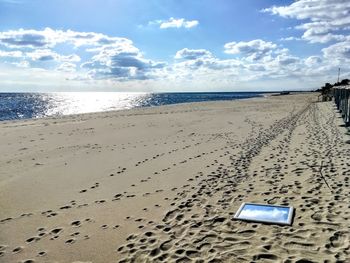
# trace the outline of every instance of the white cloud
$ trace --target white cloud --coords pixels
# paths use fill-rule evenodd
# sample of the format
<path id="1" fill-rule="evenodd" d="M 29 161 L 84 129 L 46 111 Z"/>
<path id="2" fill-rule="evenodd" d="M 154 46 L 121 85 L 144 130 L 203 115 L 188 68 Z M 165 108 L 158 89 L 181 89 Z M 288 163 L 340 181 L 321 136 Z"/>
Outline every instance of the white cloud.
<path id="1" fill-rule="evenodd" d="M 90 32 L 78 32 L 70 30 L 65 31 L 61 30 L 54 30 L 50 28 L 46 28 L 43 30 L 25 30 L 23 29 L 0 32 L 0 45 L 10 48 L 30 48 L 34 49 L 43 48 L 52 48 L 59 44 L 64 43 L 70 44 L 76 47 L 87 46 L 96 46 L 116 44 L 123 43 L 128 43 L 131 41 L 125 38 L 111 37 L 100 33 Z"/>
<path id="2" fill-rule="evenodd" d="M 322 20 L 326 18 L 331 20 L 337 17 L 341 18 L 347 15 L 350 7 L 350 3 L 348 1 L 340 0 L 298 0 L 287 6 L 274 6 L 270 8 L 265 9 L 264 11 L 279 15 L 284 17 L 288 17 L 300 19 L 311 19 L 315 21 L 318 20 Z"/>
<path id="3" fill-rule="evenodd" d="M 70 62 L 78 62 L 81 60 L 79 56 L 75 54 L 67 55 L 68 56 L 62 55 L 61 55 L 49 49 L 38 49 L 34 51 L 26 53 L 26 56 L 30 58 L 31 60 L 36 61 L 51 61 Z"/>
<path id="4" fill-rule="evenodd" d="M 76 70 L 76 64 L 74 64 L 69 62 L 65 62 L 63 63 L 58 67 L 57 68 L 58 71 L 69 72 L 75 72 Z"/>
<path id="5" fill-rule="evenodd" d="M 208 74 L 211 70 L 213 74 L 217 74 L 216 70 L 230 69 L 232 70 L 238 67 L 238 66 L 242 64 L 237 60 L 231 59 L 225 60 L 221 60 L 217 58 L 213 57 L 202 57 L 204 58 L 199 58 L 195 59 L 187 60 L 173 64 L 173 67 L 176 69 L 183 68 L 181 69 L 186 69 L 192 71 L 206 71 Z"/>
<path id="6" fill-rule="evenodd" d="M 221 59 L 214 56 L 209 50 L 185 48 L 176 52 L 174 62 L 170 64 L 145 58 L 144 54 L 129 39 L 109 36 L 93 32 L 79 32 L 70 30 L 64 31 L 47 28 L 43 30 L 13 30 L 0 33 L 0 57 L 8 63 L 20 67 L 33 67 L 57 71 L 71 74 L 66 79 L 76 80 L 103 81 L 111 81 L 116 83 L 141 81 L 145 83 L 149 81 L 164 81 L 168 84 L 172 81 L 187 81 L 191 79 L 201 83 L 206 80 L 210 83 L 217 81 L 229 83 L 233 80 L 244 80 L 262 77 L 270 77 L 272 73 L 280 72 L 288 69 L 292 70 L 298 62 L 296 58 L 291 56 L 287 50 L 278 48 L 276 44 L 257 39 L 247 42 L 232 42 L 225 45 L 226 52 L 230 54 L 239 53 L 243 58 Z M 66 55 L 69 50 L 74 54 Z M 188 21 L 181 21 L 184 26 Z M 83 61 L 78 54 L 83 54 Z M 157 21 L 159 25 L 165 21 Z M 59 50 L 66 50 L 64 54 Z"/>
<path id="7" fill-rule="evenodd" d="M 137 79 L 148 79 L 159 77 L 155 72 L 160 71 L 164 68 L 166 64 L 162 62 L 158 62 L 144 58 L 142 53 L 134 46 L 132 41 L 126 38 L 112 37 L 103 34 L 91 32 L 78 32 L 70 30 L 64 31 L 47 28 L 43 30 L 13 30 L 4 32 L 0 32 L 0 49 L 2 45 L 6 50 L 1 50 L 0 56 L 13 58 L 18 57 L 22 54 L 22 59 L 28 60 L 28 65 L 32 62 L 36 62 L 35 66 L 45 68 L 50 66 L 44 62 L 49 62 L 57 64 L 57 69 L 61 71 L 72 72 L 75 67 L 72 63 L 78 63 L 82 59 L 76 54 L 66 55 L 58 53 L 56 47 L 61 44 L 66 48 L 70 45 L 70 49 L 74 51 L 84 52 L 88 54 L 88 58 L 83 61 L 80 68 L 85 70 L 89 78 L 104 79 L 111 79 L 123 81 Z M 15 62 L 11 64 L 20 66 L 19 62 Z"/>
<path id="8" fill-rule="evenodd" d="M 81 60 L 81 59 L 78 55 L 74 54 L 70 54 L 72 55 L 65 55 L 67 56 L 61 55 L 60 54 L 59 61 L 66 62 L 80 62 Z"/>
<path id="9" fill-rule="evenodd" d="M 332 41 L 339 41 L 343 40 L 347 37 L 345 35 L 339 34 L 329 33 L 341 29 L 332 27 L 331 23 L 333 22 L 326 22 L 317 22 L 307 23 L 300 25 L 296 27 L 298 29 L 305 30 L 304 35 L 303 33 L 302 39 L 309 41 L 311 43 L 326 43 Z"/>
<path id="10" fill-rule="evenodd" d="M 294 64 L 298 62 L 299 62 L 300 59 L 298 57 L 287 55 L 278 55 L 276 58 L 279 64 L 282 65 L 287 65 Z"/>
<path id="11" fill-rule="evenodd" d="M 296 37 L 287 37 L 285 38 L 281 38 L 280 41 L 297 41 L 302 40 L 300 38 Z"/>
<path id="12" fill-rule="evenodd" d="M 322 49 L 323 55 L 324 53 L 325 58 L 332 59 L 347 60 L 347 64 L 348 63 L 350 62 L 350 40 L 348 41 L 340 42 L 332 45 L 326 48 Z"/>
<path id="13" fill-rule="evenodd" d="M 305 64 L 309 67 L 317 66 L 318 65 L 322 62 L 322 58 L 318 56 L 311 56 L 306 59 L 305 60 Z"/>
<path id="14" fill-rule="evenodd" d="M 220 59 L 214 56 L 210 51 L 203 49 L 191 49 L 185 48 L 176 52 L 176 54 L 174 57 L 177 61 L 171 66 L 177 71 L 181 71 L 183 74 L 186 70 L 187 73 L 190 72 L 193 74 L 203 73 L 208 74 L 218 74 L 217 70 L 233 70 L 238 68 L 242 64 L 239 60 L 233 59 Z"/>
<path id="15" fill-rule="evenodd" d="M 312 56 L 306 59 L 293 56 L 289 50 L 271 42 L 258 39 L 245 42 L 231 42 L 224 45 L 224 51 L 233 57 L 224 59 L 216 56 L 209 50 L 184 48 L 176 52 L 173 56 L 174 60 L 167 63 L 147 58 L 143 52 L 137 48 L 130 39 L 111 36 L 93 32 L 80 32 L 69 30 L 65 31 L 48 28 L 43 30 L 13 30 L 0 32 L 0 65 L 15 71 L 16 69 L 28 75 L 28 82 L 35 83 L 35 78 L 33 72 L 46 72 L 41 79 L 47 76 L 49 80 L 64 78 L 63 81 L 93 85 L 106 85 L 110 87 L 122 87 L 142 90 L 158 86 L 169 90 L 170 87 L 201 89 L 205 87 L 221 87 L 232 88 L 232 85 L 239 85 L 242 89 L 250 83 L 270 83 L 291 82 L 295 83 L 299 81 L 305 86 L 325 78 L 329 75 L 333 67 L 338 66 L 344 59 L 349 57 L 348 48 L 350 43 L 346 40 L 323 49 L 323 56 Z M 13 78 L 17 79 L 17 75 L 12 73 Z M 344 75 L 348 70 L 344 67 Z M 25 82 L 26 78 L 20 80 Z"/>
<path id="16" fill-rule="evenodd" d="M 17 62 L 11 63 L 14 65 L 20 68 L 28 68 L 30 67 L 30 63 L 27 61 L 19 61 L 21 62 Z"/>
<path id="17" fill-rule="evenodd" d="M 306 40 L 310 43 L 331 43 L 328 47 L 321 49 L 322 53 L 308 57 L 303 59 L 299 58 L 299 62 L 295 61 L 292 65 L 299 65 L 299 71 L 296 67 L 289 72 L 300 76 L 304 73 L 304 79 L 313 77 L 315 80 L 332 79 L 335 71 L 338 67 L 342 67 L 342 72 L 344 72 L 344 76 L 350 74 L 350 68 L 349 64 L 350 58 L 350 1 L 338 0 L 297 0 L 289 5 L 283 6 L 273 6 L 262 11 L 288 18 L 300 20 L 300 24 L 295 27 L 295 29 L 303 31 L 302 40 Z M 291 37 L 280 39 L 285 41 L 296 40 L 300 38 Z"/>
<path id="18" fill-rule="evenodd" d="M 10 48 L 23 47 L 34 48 L 47 47 L 51 44 L 48 42 L 54 42 L 54 38 L 50 41 L 49 37 L 51 30 L 40 31 L 32 30 L 25 30 L 21 29 L 17 31 L 12 30 L 0 33 L 0 44 L 1 44 Z M 46 36 L 42 33 L 46 32 Z"/>
<path id="19" fill-rule="evenodd" d="M 100 33 L 90 32 L 78 32 L 70 30 L 60 33 L 64 36 L 61 38 L 66 38 L 66 41 L 71 43 L 77 47 L 84 46 L 94 46 L 115 45 L 128 45 L 132 44 L 132 41 L 126 38 L 116 37 L 111 37 Z"/>
<path id="20" fill-rule="evenodd" d="M 331 41 L 343 41 L 347 34 L 344 30 L 349 31 L 350 27 L 350 1 L 338 0 L 298 0 L 287 6 L 275 6 L 263 10 L 263 12 L 267 12 L 287 18 L 292 18 L 300 20 L 305 20 L 307 21 L 296 27 L 297 28 L 305 31 L 302 38 L 313 43 L 325 43 Z"/>
<path id="21" fill-rule="evenodd" d="M 187 29 L 195 27 L 199 25 L 199 21 L 197 20 L 187 20 L 183 18 L 175 18 L 171 17 L 170 19 L 166 20 L 155 20 L 148 23 L 150 25 L 159 25 L 160 30 L 161 29 L 176 28 L 187 28 Z"/>
<path id="22" fill-rule="evenodd" d="M 242 41 L 243 42 L 231 42 L 227 43 L 224 45 L 225 51 L 225 53 L 230 54 L 241 54 L 249 59 L 253 61 L 260 60 L 267 56 L 271 54 L 271 52 L 277 48 L 277 45 L 271 42 L 267 42 L 260 39 L 250 41 L 246 42 Z"/>
<path id="23" fill-rule="evenodd" d="M 212 53 L 204 49 L 192 49 L 184 48 L 184 49 L 177 51 L 176 55 L 175 56 L 176 59 L 184 59 L 189 60 L 206 57 L 212 57 Z"/>
<path id="24" fill-rule="evenodd" d="M 156 62 L 151 60 L 145 59 L 140 51 L 135 47 L 129 43 L 129 45 L 107 45 L 98 49 L 88 50 L 91 52 L 99 52 L 89 60 L 81 65 L 82 68 L 88 69 L 90 76 L 100 79 L 105 79 L 107 78 L 120 80 L 145 79 L 156 78 L 155 72 L 160 70 L 167 65 L 163 62 Z"/>
<path id="25" fill-rule="evenodd" d="M 26 53 L 27 56 L 34 61 L 43 61 L 58 60 L 59 55 L 51 50 L 47 49 L 39 49 L 32 52 L 30 52 Z"/>
<path id="26" fill-rule="evenodd" d="M 8 57 L 17 58 L 21 58 L 23 57 L 23 53 L 20 51 L 4 51 L 0 50 L 0 57 Z"/>
<path id="27" fill-rule="evenodd" d="M 123 40 L 125 41 L 120 41 L 109 44 L 97 45 L 93 47 L 89 48 L 86 49 L 87 52 L 96 53 L 107 54 L 111 52 L 121 52 L 138 53 L 140 52 L 138 48 L 136 48 L 131 40 L 127 39 Z"/>

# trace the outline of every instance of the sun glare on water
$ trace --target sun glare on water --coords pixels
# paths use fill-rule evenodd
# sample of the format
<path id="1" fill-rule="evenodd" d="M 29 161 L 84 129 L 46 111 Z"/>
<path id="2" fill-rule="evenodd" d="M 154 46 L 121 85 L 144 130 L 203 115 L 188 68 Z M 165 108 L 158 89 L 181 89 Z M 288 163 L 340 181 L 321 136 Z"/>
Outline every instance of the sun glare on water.
<path id="1" fill-rule="evenodd" d="M 73 114 L 97 112 L 127 109 L 134 108 L 140 106 L 147 101 L 149 97 L 149 93 L 134 93 L 100 92 L 68 92 L 64 93 L 57 93 L 43 94 L 43 99 L 47 104 L 47 109 L 44 115 L 48 116 L 57 115 L 66 115 Z"/>

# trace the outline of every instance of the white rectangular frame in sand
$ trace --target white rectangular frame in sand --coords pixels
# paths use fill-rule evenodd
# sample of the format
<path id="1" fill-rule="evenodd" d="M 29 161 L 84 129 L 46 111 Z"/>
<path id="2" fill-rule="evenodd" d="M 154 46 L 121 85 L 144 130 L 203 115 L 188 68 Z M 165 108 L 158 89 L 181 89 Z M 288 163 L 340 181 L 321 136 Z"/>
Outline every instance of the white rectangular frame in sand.
<path id="1" fill-rule="evenodd" d="M 262 204 L 243 202 L 240 207 L 234 216 L 234 219 L 239 220 L 254 222 L 263 223 L 283 225 L 291 225 L 292 223 L 294 212 L 294 208 L 291 206 L 284 206 L 276 205 Z"/>

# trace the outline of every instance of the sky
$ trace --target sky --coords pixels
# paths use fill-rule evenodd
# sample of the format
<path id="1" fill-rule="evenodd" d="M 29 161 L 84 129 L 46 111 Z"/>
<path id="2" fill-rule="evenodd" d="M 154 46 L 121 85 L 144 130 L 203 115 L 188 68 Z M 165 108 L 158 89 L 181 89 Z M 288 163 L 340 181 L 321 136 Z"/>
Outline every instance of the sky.
<path id="1" fill-rule="evenodd" d="M 307 90 L 319 88 L 326 82 L 336 83 L 339 66 L 341 70 L 341 78 L 350 78 L 350 0 L 300 0 L 296 1 L 276 0 L 92 0 L 0 0 L 0 92 L 103 91 L 145 92 L 214 91 L 252 91 Z"/>

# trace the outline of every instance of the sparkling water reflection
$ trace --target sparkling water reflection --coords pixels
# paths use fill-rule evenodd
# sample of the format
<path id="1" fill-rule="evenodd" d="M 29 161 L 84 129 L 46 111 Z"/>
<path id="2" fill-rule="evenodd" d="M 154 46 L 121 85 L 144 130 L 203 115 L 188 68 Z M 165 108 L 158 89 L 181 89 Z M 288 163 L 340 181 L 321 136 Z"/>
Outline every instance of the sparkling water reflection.
<path id="1" fill-rule="evenodd" d="M 46 101 L 47 109 L 44 113 L 45 116 L 74 114 L 81 113 L 85 113 L 107 111 L 115 110 L 128 109 L 132 108 L 139 107 L 146 103 L 150 96 L 150 94 L 144 93 L 102 93 L 96 92 L 76 93 L 73 92 L 69 93 L 64 93 L 46 94 L 43 96 L 43 100 Z"/>
<path id="2" fill-rule="evenodd" d="M 55 116 L 95 112 L 118 110 L 149 106 L 155 106 L 179 103 L 219 100 L 230 100 L 263 96 L 263 93 L 251 92 L 235 92 L 201 93 L 132 93 L 110 92 L 68 92 L 64 93 L 0 93 L 0 120 L 22 119 L 29 118 L 39 118 L 49 116 Z"/>

